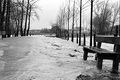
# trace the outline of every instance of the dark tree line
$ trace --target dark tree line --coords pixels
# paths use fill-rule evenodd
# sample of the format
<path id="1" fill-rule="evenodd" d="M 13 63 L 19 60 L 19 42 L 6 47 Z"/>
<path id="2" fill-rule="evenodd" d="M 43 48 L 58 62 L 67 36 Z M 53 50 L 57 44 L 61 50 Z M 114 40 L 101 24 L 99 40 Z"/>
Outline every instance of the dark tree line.
<path id="1" fill-rule="evenodd" d="M 2 37 L 6 38 L 4 37 L 10 37 L 12 35 L 18 36 L 20 34 L 22 36 L 27 36 L 29 33 L 30 27 L 30 23 L 32 11 L 33 10 L 35 5 L 34 4 L 39 0 L 0 0 L 0 32 L 2 36 Z"/>
<path id="2" fill-rule="evenodd" d="M 85 34 L 90 35 L 90 46 L 92 43 L 92 38 L 93 34 L 108 35 L 114 34 L 115 26 L 120 24 L 120 7 L 118 3 L 117 2 L 115 3 L 114 4 L 109 2 L 109 0 L 102 1 L 98 0 L 88 0 L 85 2 L 82 0 L 66 0 L 66 4 L 61 6 L 59 14 L 58 14 L 56 22 L 56 26 L 53 26 L 53 29 L 58 29 L 56 30 L 55 30 L 57 35 L 58 34 L 61 35 L 62 33 L 61 29 L 62 30 L 66 28 L 68 33 L 66 33 L 69 41 L 69 37 L 71 37 L 71 41 L 74 41 L 74 38 L 77 34 L 79 37 L 79 45 L 81 45 L 81 37 Z M 79 27 L 79 32 L 77 29 L 75 32 L 76 27 Z M 117 28 L 119 28 L 118 31 L 120 34 L 120 27 Z M 90 15 L 88 12 L 90 9 Z M 87 16 L 91 18 L 89 18 L 85 17 Z M 82 30 L 83 29 L 85 30 Z"/>
<path id="3" fill-rule="evenodd" d="M 120 23 L 118 23 L 119 18 L 120 8 L 118 4 L 117 3 L 112 5 L 112 7 L 109 3 L 109 0 L 106 1 L 108 2 L 103 2 L 105 1 L 101 2 L 95 6 L 95 9 L 94 13 L 95 11 L 95 16 L 93 20 L 94 29 L 92 29 L 96 32 L 95 33 L 103 35 L 108 34 L 114 34 L 113 31 L 114 33 L 113 28 L 115 27 L 116 23 L 119 24 L 120 24 Z"/>
<path id="4" fill-rule="evenodd" d="M 52 28 L 50 29 L 50 33 L 54 34 L 53 33 L 57 36 L 55 37 L 61 38 L 65 38 L 66 39 L 68 35 L 68 30 L 63 28 L 60 28 L 62 27 L 56 24 L 52 25 Z"/>

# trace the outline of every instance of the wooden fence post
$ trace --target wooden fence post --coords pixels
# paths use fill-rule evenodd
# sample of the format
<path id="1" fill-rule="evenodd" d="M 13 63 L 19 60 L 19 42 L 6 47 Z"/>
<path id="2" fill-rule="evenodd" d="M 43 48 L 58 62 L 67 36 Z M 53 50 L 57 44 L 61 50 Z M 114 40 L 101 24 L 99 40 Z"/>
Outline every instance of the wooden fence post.
<path id="1" fill-rule="evenodd" d="M 77 32 L 76 42 L 78 43 L 78 34 Z"/>
<path id="2" fill-rule="evenodd" d="M 94 47 L 96 47 L 96 42 L 95 37 L 96 39 L 96 34 L 94 34 Z"/>
<path id="3" fill-rule="evenodd" d="M 83 35 L 84 39 L 83 44 L 84 47 L 86 44 L 86 37 L 84 33 Z"/>

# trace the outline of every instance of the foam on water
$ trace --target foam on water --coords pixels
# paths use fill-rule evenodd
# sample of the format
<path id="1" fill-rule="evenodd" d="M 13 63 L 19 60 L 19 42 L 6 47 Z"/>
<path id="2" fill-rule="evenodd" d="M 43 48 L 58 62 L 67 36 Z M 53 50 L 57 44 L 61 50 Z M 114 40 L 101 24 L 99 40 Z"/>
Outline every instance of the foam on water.
<path id="1" fill-rule="evenodd" d="M 0 50 L 0 58 L 4 53 L 4 51 L 2 50 Z"/>
<path id="2" fill-rule="evenodd" d="M 4 47 L 9 46 L 5 43 L 0 42 L 0 47 Z"/>
<path id="3" fill-rule="evenodd" d="M 0 60 L 0 71 L 4 69 L 4 66 L 5 62 Z M 2 50 L 0 50 L 0 59 L 1 57 L 4 53 L 4 51 Z"/>

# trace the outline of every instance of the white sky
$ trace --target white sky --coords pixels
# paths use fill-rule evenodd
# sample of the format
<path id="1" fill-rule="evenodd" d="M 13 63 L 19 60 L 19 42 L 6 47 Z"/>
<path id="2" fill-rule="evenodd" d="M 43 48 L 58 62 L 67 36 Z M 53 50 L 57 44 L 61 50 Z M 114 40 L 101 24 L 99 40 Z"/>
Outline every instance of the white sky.
<path id="1" fill-rule="evenodd" d="M 37 29 L 46 28 L 50 28 L 50 25 L 56 21 L 56 18 L 59 11 L 60 6 L 62 5 L 65 0 L 40 0 L 37 4 L 41 9 L 42 10 L 38 12 L 40 19 L 41 20 L 35 20 L 35 19 L 31 21 L 32 25 L 31 23 L 31 29 Z"/>
<path id="2" fill-rule="evenodd" d="M 38 29 L 47 28 L 51 28 L 51 24 L 55 22 L 57 17 L 58 11 L 59 13 L 60 6 L 62 6 L 66 0 L 39 0 L 39 2 L 37 2 L 37 4 L 41 9 L 41 11 L 38 11 L 39 16 L 40 20 L 34 19 L 31 20 L 31 29 Z M 120 1 L 118 0 L 111 0 L 109 1 L 115 2 L 116 1 Z M 87 1 L 89 0 L 83 0 L 83 4 Z M 85 17 L 88 18 L 90 17 Z M 99 0 L 101 1 L 103 0 Z"/>

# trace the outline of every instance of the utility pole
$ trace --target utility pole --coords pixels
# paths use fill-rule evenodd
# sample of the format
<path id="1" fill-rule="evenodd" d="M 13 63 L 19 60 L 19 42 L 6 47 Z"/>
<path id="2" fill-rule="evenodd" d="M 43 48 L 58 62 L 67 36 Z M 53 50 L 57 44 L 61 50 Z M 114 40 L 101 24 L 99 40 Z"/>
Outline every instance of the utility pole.
<path id="1" fill-rule="evenodd" d="M 79 35 L 79 47 L 81 44 L 81 30 L 82 18 L 82 0 L 80 0 L 80 22 Z"/>
<path id="2" fill-rule="evenodd" d="M 90 46 L 92 46 L 92 23 L 93 11 L 93 0 L 91 0 L 91 13 L 90 26 Z"/>
<path id="3" fill-rule="evenodd" d="M 69 0 L 68 9 L 68 41 L 69 39 L 69 25 L 70 13 L 70 0 Z"/>
<path id="4" fill-rule="evenodd" d="M 73 17 L 72 30 L 72 37 L 71 41 L 74 42 L 74 24 L 75 12 L 75 0 L 74 0 L 73 7 Z"/>

